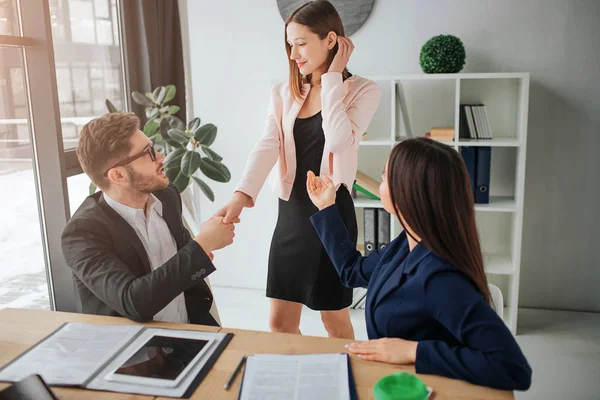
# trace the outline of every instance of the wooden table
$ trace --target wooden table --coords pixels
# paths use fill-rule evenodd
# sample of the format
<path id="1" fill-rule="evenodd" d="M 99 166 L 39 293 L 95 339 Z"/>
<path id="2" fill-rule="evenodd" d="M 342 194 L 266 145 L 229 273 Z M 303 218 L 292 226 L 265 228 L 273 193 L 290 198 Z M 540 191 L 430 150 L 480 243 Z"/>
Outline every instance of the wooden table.
<path id="1" fill-rule="evenodd" d="M 217 331 L 235 333 L 233 338 L 193 395 L 192 399 L 237 399 L 241 379 L 239 374 L 230 390 L 224 391 L 223 385 L 229 377 L 243 354 L 269 353 L 304 354 L 309 353 L 336 353 L 345 352 L 344 345 L 352 341 L 346 340 L 231 329 L 195 325 L 152 322 L 144 325 L 154 327 L 166 327 L 180 329 Z M 4 365 L 35 344 L 65 322 L 77 322 L 97 324 L 135 324 L 128 319 L 112 317 L 36 310 L 14 309 L 1 309 L 0 314 L 0 365 Z M 477 386 L 461 381 L 430 375 L 419 375 L 419 378 L 434 389 L 433 400 L 470 399 L 498 400 L 514 399 L 513 393 Z M 358 394 L 360 400 L 372 399 L 371 391 L 377 380 L 386 375 L 399 371 L 415 372 L 413 366 L 395 366 L 361 360 L 351 355 L 351 364 Z M 98 400 L 152 399 L 155 397 L 57 387 L 52 389 L 60 399 L 78 399 L 82 398 Z M 0 383 L 0 389 L 7 387 L 8 383 Z"/>

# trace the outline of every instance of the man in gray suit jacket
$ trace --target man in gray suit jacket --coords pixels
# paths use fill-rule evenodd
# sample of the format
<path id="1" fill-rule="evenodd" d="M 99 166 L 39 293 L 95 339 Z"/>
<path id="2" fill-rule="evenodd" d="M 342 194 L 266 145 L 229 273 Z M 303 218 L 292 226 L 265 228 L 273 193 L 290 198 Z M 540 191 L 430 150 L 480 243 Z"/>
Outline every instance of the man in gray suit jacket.
<path id="1" fill-rule="evenodd" d="M 212 260 L 214 251 L 233 243 L 234 225 L 222 223 L 222 218 L 211 218 L 202 225 L 200 234 L 193 238 L 183 224 L 181 199 L 177 190 L 166 177 L 162 163 L 165 157 L 154 149 L 152 142 L 139 129 L 139 120 L 134 114 L 114 113 L 93 120 L 83 127 L 80 137 L 77 154 L 83 170 L 101 190 L 87 198 L 71 218 L 62 234 L 62 249 L 68 265 L 72 267 L 83 313 L 122 316 L 138 322 L 153 320 L 214 325 L 218 325 L 209 313 L 213 301 L 212 294 L 204 279 L 215 270 Z"/>

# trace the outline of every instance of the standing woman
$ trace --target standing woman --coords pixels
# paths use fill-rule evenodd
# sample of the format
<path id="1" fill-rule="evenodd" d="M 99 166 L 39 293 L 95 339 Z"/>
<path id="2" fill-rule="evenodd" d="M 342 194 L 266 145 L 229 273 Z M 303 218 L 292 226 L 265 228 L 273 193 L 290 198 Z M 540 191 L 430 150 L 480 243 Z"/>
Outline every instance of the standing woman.
<path id="1" fill-rule="evenodd" d="M 348 310 L 352 300 L 352 289 L 343 285 L 308 218 L 317 210 L 309 199 L 305 182 L 307 171 L 312 170 L 331 176 L 337 191 L 336 203 L 353 242 L 357 241 L 357 225 L 353 202 L 349 192 L 356 176 L 358 145 L 379 104 L 380 92 L 375 82 L 350 74 L 346 66 L 355 45 L 345 36 L 341 18 L 332 4 L 324 0 L 317 0 L 306 4 L 294 11 L 285 24 L 285 46 L 289 61 L 289 81 L 275 86 L 272 91 L 265 132 L 250 154 L 245 170 L 231 201 L 216 214 L 229 221 L 238 217 L 244 207 L 252 207 L 269 173 L 273 188 L 280 198 L 277 224 L 274 232 L 269 256 L 267 294 L 270 299 L 270 329 L 276 332 L 299 333 L 302 304 L 321 312 L 322 321 L 330 337 L 355 338 Z"/>

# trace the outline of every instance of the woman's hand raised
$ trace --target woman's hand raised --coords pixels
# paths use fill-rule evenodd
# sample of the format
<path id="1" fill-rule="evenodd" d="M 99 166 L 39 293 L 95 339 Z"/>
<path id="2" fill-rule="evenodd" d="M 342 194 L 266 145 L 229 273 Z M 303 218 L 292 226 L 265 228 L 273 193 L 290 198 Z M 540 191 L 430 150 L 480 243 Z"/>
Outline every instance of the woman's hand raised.
<path id="1" fill-rule="evenodd" d="M 321 210 L 335 204 L 336 194 L 335 185 L 329 177 L 317 177 L 312 171 L 308 171 L 307 176 L 307 191 L 311 200 L 316 207 Z"/>

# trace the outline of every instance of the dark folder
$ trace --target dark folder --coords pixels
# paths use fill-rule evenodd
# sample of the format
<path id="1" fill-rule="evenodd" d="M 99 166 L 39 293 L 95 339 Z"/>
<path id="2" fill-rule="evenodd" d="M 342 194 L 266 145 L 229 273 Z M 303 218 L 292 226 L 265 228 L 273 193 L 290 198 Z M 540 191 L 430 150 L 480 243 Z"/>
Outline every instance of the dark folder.
<path id="1" fill-rule="evenodd" d="M 390 240 L 390 226 L 391 220 L 390 215 L 385 209 L 381 208 L 377 210 L 377 249 L 383 249 L 389 244 Z"/>
<path id="2" fill-rule="evenodd" d="M 475 196 L 475 183 L 476 177 L 475 179 L 476 165 L 476 147 L 461 147 L 461 155 L 464 161 L 469 175 L 473 196 Z"/>
<path id="3" fill-rule="evenodd" d="M 373 208 L 364 208 L 364 241 L 365 247 L 364 251 L 366 257 L 373 251 L 376 250 L 377 242 L 377 214 L 376 216 L 377 209 Z"/>
<path id="4" fill-rule="evenodd" d="M 491 147 L 477 147 L 476 163 L 475 184 L 475 203 L 480 204 L 485 204 L 489 203 L 489 190 L 490 180 L 491 158 Z"/>
<path id="5" fill-rule="evenodd" d="M 467 113 L 468 111 L 466 109 L 467 105 L 463 104 L 460 105 L 459 118 L 459 138 L 461 138 L 470 139 L 474 137 L 469 128 L 467 117 Z"/>

